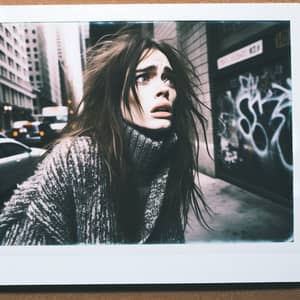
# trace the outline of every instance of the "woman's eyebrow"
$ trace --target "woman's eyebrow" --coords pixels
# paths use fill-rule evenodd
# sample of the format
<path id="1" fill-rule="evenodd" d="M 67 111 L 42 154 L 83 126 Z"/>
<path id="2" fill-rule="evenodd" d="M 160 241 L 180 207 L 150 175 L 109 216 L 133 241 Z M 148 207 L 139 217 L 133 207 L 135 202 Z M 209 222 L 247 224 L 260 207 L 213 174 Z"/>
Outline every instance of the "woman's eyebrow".
<path id="1" fill-rule="evenodd" d="M 136 69 L 136 73 L 147 72 L 152 72 L 156 70 L 157 68 L 157 66 L 153 65 L 140 69 Z M 174 72 L 172 68 L 167 66 L 164 68 L 164 72 Z"/>
<path id="2" fill-rule="evenodd" d="M 152 65 L 141 69 L 136 69 L 136 73 L 147 72 L 151 72 L 156 70 L 157 68 L 156 66 Z"/>

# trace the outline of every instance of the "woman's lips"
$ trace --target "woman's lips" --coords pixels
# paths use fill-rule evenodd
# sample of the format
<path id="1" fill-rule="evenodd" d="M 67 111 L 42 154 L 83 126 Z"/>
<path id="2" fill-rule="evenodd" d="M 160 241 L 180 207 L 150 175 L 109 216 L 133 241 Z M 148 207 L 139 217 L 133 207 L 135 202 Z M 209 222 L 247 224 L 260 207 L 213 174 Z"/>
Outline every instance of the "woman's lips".
<path id="1" fill-rule="evenodd" d="M 155 118 L 168 118 L 168 119 L 172 117 L 172 113 L 171 112 L 163 111 L 159 111 L 152 113 L 152 116 Z"/>
<path id="2" fill-rule="evenodd" d="M 171 118 L 172 114 L 172 108 L 170 104 L 168 103 L 164 104 L 163 104 L 155 106 L 151 111 L 152 116 L 155 118 Z"/>

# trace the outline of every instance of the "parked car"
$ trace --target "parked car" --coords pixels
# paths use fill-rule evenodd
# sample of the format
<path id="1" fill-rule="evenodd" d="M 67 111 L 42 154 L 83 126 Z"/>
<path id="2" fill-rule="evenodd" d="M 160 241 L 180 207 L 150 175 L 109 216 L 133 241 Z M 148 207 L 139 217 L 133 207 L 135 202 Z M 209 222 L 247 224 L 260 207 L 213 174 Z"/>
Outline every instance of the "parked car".
<path id="1" fill-rule="evenodd" d="M 41 138 L 39 132 L 39 128 L 40 122 L 34 121 L 36 122 L 22 121 L 18 121 L 13 124 L 13 127 L 9 136 L 23 143 L 28 146 L 33 147 L 40 147 L 41 143 Z"/>
<path id="2" fill-rule="evenodd" d="M 20 128 L 24 127 L 22 126 L 30 121 L 27 120 L 20 120 L 22 121 L 17 121 L 13 122 L 12 126 L 10 130 L 6 131 L 6 135 L 11 138 L 18 139 L 22 133 L 23 130 Z"/>
<path id="3" fill-rule="evenodd" d="M 9 138 L 1 138 L 0 141 L 0 207 L 5 199 L 5 195 L 11 191 L 15 188 L 17 184 L 22 182 L 33 173 L 37 163 L 45 152 L 45 149 L 35 148 L 31 148 L 13 139 Z"/>

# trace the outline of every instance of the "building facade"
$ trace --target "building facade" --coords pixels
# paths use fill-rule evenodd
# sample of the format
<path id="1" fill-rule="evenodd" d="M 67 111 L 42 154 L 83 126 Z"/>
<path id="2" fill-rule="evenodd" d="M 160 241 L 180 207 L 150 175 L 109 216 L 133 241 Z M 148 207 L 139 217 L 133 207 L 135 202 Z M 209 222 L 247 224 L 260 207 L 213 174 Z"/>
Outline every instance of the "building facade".
<path id="1" fill-rule="evenodd" d="M 290 40 L 290 29 L 289 22 L 247 22 L 234 22 L 212 23 L 208 24 L 208 46 L 210 50 L 210 62 L 209 67 L 211 84 L 212 108 L 214 112 L 214 135 L 216 176 L 258 192 L 287 206 L 293 206 L 293 162 L 292 139 L 292 91 Z"/>
<path id="2" fill-rule="evenodd" d="M 21 24 L 8 24 L 0 23 L 0 127 L 5 130 L 10 128 L 14 120 L 28 119 L 31 115 L 33 110 L 33 102 L 35 98 L 31 84 L 29 80 L 28 64 L 27 59 L 25 41 L 23 27 Z"/>
<path id="3" fill-rule="evenodd" d="M 199 171 L 228 181 L 260 194 L 289 207 L 293 206 L 293 168 L 292 145 L 292 109 L 291 86 L 290 31 L 288 22 L 244 22 L 168 22 L 154 23 L 154 37 L 168 41 L 186 54 L 194 66 L 200 79 L 199 97 L 208 109 L 204 108 L 202 112 L 208 121 L 207 134 L 209 152 L 203 141 L 199 157 Z M 213 159 L 209 158 L 208 152 L 212 154 Z"/>

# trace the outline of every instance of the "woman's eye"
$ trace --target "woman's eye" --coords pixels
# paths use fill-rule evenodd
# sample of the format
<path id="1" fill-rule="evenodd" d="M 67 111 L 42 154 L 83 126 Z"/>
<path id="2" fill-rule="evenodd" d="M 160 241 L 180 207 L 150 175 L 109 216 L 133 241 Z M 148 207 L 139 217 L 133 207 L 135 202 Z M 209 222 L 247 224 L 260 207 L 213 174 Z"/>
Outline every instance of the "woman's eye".
<path id="1" fill-rule="evenodd" d="M 163 81 L 169 86 L 174 87 L 175 85 L 175 79 L 173 75 L 169 74 L 164 74 L 162 78 Z"/>
<path id="2" fill-rule="evenodd" d="M 142 74 L 137 76 L 136 77 L 136 83 L 139 84 L 143 84 L 149 81 L 150 79 L 150 75 L 148 74 Z"/>

